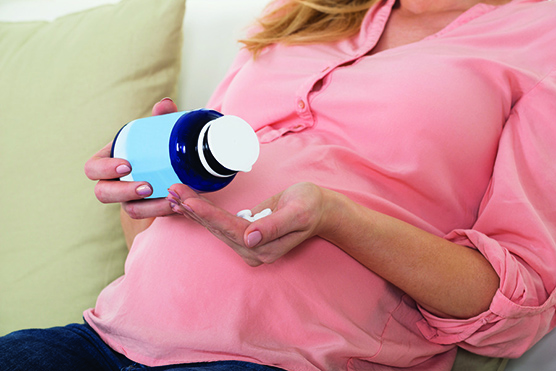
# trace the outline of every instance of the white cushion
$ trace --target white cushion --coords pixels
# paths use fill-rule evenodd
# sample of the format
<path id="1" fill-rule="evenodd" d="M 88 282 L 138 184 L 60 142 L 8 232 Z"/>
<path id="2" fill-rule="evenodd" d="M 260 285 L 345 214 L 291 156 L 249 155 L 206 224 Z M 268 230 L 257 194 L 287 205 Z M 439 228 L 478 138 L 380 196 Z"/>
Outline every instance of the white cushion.
<path id="1" fill-rule="evenodd" d="M 92 8 L 100 5 L 117 3 L 122 0 L 47 0 L 2 0 L 0 3 L 0 21 L 18 22 L 25 21 L 52 21 L 61 16 Z"/>
<path id="2" fill-rule="evenodd" d="M 235 55 L 241 46 L 236 40 L 244 36 L 247 28 L 261 12 L 270 0 L 187 0 L 184 28 L 184 40 L 182 60 L 182 70 L 178 90 L 180 94 L 177 102 L 180 109 L 192 109 L 204 107 L 213 90 L 224 76 L 233 60 Z"/>
<path id="3" fill-rule="evenodd" d="M 510 360 L 505 370 L 508 371 L 556 371 L 556 331 L 553 331 L 547 335 L 531 349 L 518 359 Z"/>

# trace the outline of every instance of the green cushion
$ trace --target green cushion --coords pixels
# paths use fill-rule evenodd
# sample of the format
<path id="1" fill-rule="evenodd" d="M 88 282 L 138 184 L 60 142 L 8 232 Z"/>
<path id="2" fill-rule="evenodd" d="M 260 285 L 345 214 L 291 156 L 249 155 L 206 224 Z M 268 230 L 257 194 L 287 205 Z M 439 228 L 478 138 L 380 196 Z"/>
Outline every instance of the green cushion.
<path id="1" fill-rule="evenodd" d="M 178 79 L 181 53 L 182 24 L 186 0 L 123 0 L 116 4 L 102 6 L 59 18 L 53 22 L 0 23 L 0 320 L 0 335 L 22 328 L 55 326 L 82 320 L 82 311 L 94 305 L 98 293 L 110 282 L 122 274 L 127 249 L 118 222 L 119 205 L 101 205 L 94 196 L 94 183 L 85 177 L 83 167 L 86 160 L 113 138 L 119 128 L 135 118 L 148 116 L 154 103 L 167 96 L 174 96 Z"/>
<path id="2" fill-rule="evenodd" d="M 459 347 L 456 360 L 453 366 L 452 371 L 504 371 L 509 359 L 487 357 L 471 353 Z"/>

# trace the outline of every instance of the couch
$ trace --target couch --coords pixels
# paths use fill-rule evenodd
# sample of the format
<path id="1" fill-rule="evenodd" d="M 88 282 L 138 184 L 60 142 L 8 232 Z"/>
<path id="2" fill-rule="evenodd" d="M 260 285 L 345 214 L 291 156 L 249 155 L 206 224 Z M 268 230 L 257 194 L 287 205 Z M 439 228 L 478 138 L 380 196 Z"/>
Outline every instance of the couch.
<path id="1" fill-rule="evenodd" d="M 119 224 L 119 209 L 117 205 L 100 205 L 93 195 L 94 183 L 85 178 L 82 167 L 85 161 L 112 138 L 122 125 L 136 118 L 148 116 L 154 103 L 167 96 L 174 98 L 182 110 L 201 108 L 225 73 L 239 47 L 236 41 L 269 0 L 188 0 L 184 11 L 184 0 L 0 0 L 0 195 L 0 335 L 22 328 L 55 326 L 81 321 L 81 311 L 95 304 L 95 299 L 102 288 L 122 274 L 127 249 Z M 556 370 L 556 364 L 550 351 L 556 346 L 554 333 L 521 359 L 509 362 L 507 370 Z M 502 370 L 507 361 L 480 357 L 461 351 L 453 370 Z"/>

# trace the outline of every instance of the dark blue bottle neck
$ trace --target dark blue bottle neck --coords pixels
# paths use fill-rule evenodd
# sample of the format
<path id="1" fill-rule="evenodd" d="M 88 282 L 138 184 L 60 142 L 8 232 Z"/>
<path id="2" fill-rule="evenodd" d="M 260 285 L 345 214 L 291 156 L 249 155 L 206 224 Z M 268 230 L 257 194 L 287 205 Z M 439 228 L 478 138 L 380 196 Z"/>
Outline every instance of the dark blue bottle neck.
<path id="1" fill-rule="evenodd" d="M 171 164 L 180 181 L 199 191 L 206 192 L 214 191 L 222 188 L 231 182 L 236 172 L 232 172 L 228 169 L 221 166 L 211 154 L 206 137 L 201 141 L 202 148 L 199 148 L 199 136 L 203 128 L 211 121 L 223 116 L 220 112 L 206 109 L 201 109 L 188 112 L 181 116 L 176 122 L 170 135 L 169 147 Z M 214 171 L 227 177 L 223 178 L 210 174 L 203 165 L 199 157 L 199 149 L 202 150 L 206 160 Z"/>

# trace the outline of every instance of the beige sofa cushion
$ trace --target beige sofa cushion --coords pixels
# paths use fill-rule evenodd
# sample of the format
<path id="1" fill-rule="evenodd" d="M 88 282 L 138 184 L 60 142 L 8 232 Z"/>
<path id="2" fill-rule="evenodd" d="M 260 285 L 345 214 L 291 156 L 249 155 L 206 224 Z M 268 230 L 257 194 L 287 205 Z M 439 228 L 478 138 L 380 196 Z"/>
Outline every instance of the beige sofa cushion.
<path id="1" fill-rule="evenodd" d="M 118 205 L 101 205 L 93 195 L 94 182 L 87 180 L 82 170 L 85 161 L 112 138 L 120 127 L 132 119 L 149 115 L 152 105 L 163 97 L 174 96 L 179 73 L 184 0 L 123 0 L 116 4 L 102 6 L 61 17 L 51 22 L 0 22 L 0 195 L 0 335 L 20 328 L 53 326 L 81 320 L 81 311 L 93 305 L 100 290 L 122 273 L 126 250 L 118 221 Z"/>

